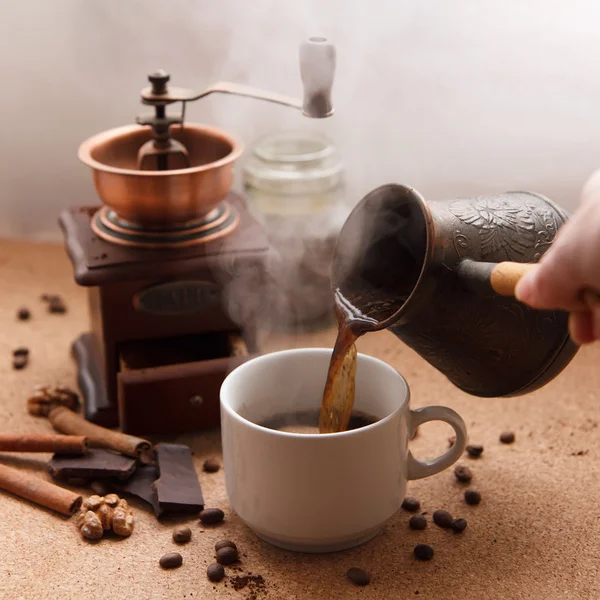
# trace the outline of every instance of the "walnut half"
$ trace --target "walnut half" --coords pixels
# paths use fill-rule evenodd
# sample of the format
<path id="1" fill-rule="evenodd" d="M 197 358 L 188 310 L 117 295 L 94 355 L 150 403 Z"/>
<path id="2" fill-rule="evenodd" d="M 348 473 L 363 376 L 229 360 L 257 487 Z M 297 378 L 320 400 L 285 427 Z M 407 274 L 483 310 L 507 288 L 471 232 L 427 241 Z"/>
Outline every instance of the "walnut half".
<path id="1" fill-rule="evenodd" d="M 120 498 L 115 494 L 110 494 L 105 497 L 94 495 L 89 497 L 83 504 L 77 523 L 84 538 L 89 539 L 100 539 L 105 531 L 111 530 L 119 536 L 128 537 L 133 532 L 134 524 L 134 515 L 126 500 Z"/>

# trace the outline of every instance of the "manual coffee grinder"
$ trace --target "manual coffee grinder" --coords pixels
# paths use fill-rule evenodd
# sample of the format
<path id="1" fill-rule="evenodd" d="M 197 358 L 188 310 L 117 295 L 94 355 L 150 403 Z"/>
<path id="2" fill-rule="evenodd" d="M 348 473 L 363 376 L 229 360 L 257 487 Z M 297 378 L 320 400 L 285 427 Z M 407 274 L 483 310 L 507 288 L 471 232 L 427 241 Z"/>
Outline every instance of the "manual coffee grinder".
<path id="1" fill-rule="evenodd" d="M 324 38 L 310 38 L 300 46 L 300 71 L 305 97 L 301 100 L 224 81 L 200 92 L 169 86 L 169 75 L 161 70 L 148 76 L 151 86 L 141 91 L 142 103 L 154 107 L 154 114 L 137 118 L 137 124 L 102 132 L 85 141 L 79 148 L 79 159 L 91 168 L 101 207 L 82 206 L 64 210 L 59 219 L 77 284 L 88 287 L 91 328 L 72 343 L 87 420 L 109 427 L 119 426 L 130 434 L 178 433 L 211 427 L 219 424 L 219 388 L 228 371 L 259 351 L 255 321 L 245 310 L 237 314 L 229 299 L 232 293 L 237 299 L 259 295 L 268 249 L 265 233 L 248 212 L 243 198 L 230 191 L 234 164 L 243 152 L 241 143 L 221 129 L 185 122 L 186 104 L 217 92 L 266 100 L 299 109 L 308 117 L 320 118 L 332 115 L 331 92 L 335 67 L 335 48 Z M 182 111 L 176 116 L 168 115 L 165 107 L 181 101 Z"/>

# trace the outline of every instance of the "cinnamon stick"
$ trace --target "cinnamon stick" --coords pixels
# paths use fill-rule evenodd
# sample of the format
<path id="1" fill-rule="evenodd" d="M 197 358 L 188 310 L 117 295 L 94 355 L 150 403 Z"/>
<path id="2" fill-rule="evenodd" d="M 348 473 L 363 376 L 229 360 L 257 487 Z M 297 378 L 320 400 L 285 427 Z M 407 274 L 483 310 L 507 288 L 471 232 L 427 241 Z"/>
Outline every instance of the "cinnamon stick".
<path id="1" fill-rule="evenodd" d="M 69 516 L 75 513 L 80 507 L 82 503 L 82 496 L 39 478 L 4 465 L 0 464 L 0 488 L 37 504 Z"/>
<path id="2" fill-rule="evenodd" d="M 49 414 L 49 419 L 53 427 L 60 432 L 73 435 L 81 435 L 87 438 L 89 447 L 109 449 L 131 457 L 138 457 L 149 452 L 151 448 L 150 442 L 139 438 L 116 431 L 110 430 L 87 421 L 77 414 L 65 407 L 59 406 L 52 409 Z"/>
<path id="3" fill-rule="evenodd" d="M 61 454 L 79 455 L 87 453 L 87 441 L 85 437 L 81 436 L 60 435 L 46 434 L 12 434 L 0 433 L 0 451 L 7 452 L 49 452 Z"/>

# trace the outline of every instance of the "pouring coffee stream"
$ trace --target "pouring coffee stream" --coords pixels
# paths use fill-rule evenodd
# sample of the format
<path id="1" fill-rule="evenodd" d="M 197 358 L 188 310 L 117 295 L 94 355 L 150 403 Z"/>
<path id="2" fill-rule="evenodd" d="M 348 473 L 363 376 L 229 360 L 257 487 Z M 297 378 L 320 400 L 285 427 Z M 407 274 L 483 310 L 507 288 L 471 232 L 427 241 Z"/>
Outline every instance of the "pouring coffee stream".
<path id="1" fill-rule="evenodd" d="M 542 387 L 562 371 L 578 350 L 568 333 L 568 314 L 562 311 L 539 311 L 527 307 L 513 297 L 518 279 L 531 269 L 552 243 L 558 230 L 567 220 L 567 214 L 544 196 L 527 192 L 511 192 L 493 196 L 428 203 L 415 189 L 400 185 L 385 185 L 374 190 L 359 202 L 346 221 L 338 239 L 332 266 L 332 281 L 339 331 L 331 361 L 321 411 L 320 432 L 343 431 L 352 407 L 354 392 L 349 376 L 355 368 L 355 340 L 369 331 L 388 329 L 440 371 L 461 390 L 479 397 L 519 396 Z"/>

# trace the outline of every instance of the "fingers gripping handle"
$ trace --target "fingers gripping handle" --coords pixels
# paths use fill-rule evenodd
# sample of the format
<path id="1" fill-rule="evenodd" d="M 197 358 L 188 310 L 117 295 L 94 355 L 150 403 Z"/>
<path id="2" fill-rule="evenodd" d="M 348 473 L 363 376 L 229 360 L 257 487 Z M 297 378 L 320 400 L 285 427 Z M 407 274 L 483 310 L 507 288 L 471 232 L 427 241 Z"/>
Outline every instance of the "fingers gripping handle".
<path id="1" fill-rule="evenodd" d="M 463 420 L 456 412 L 449 408 L 440 406 L 430 406 L 411 411 L 409 427 L 409 440 L 419 426 L 425 422 L 437 420 L 445 422 L 452 426 L 456 435 L 456 440 L 452 447 L 443 455 L 430 461 L 417 461 L 409 450 L 408 456 L 407 475 L 409 480 L 421 479 L 435 474 L 449 467 L 457 461 L 465 450 L 467 439 L 466 425 Z"/>

